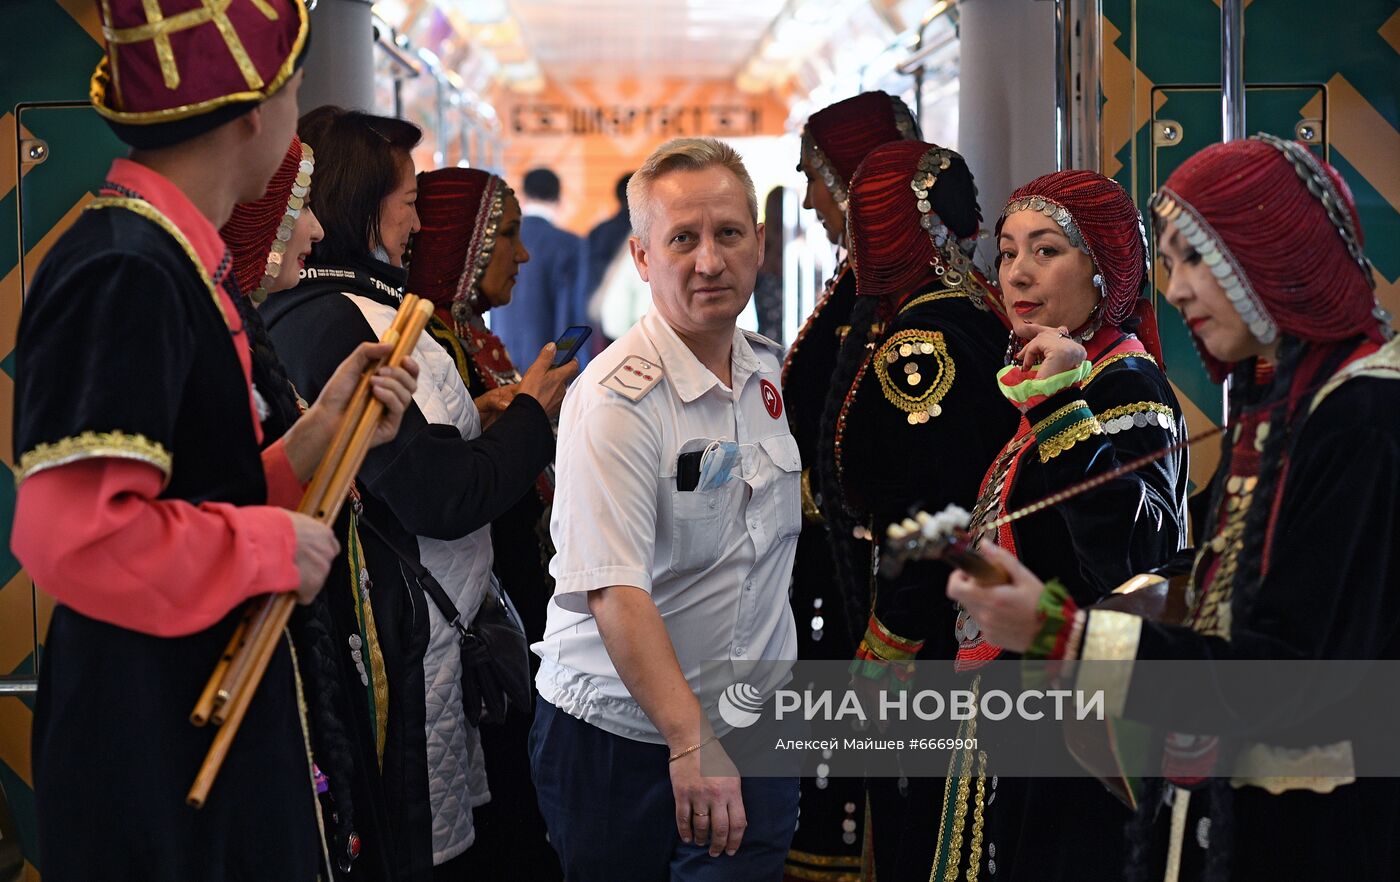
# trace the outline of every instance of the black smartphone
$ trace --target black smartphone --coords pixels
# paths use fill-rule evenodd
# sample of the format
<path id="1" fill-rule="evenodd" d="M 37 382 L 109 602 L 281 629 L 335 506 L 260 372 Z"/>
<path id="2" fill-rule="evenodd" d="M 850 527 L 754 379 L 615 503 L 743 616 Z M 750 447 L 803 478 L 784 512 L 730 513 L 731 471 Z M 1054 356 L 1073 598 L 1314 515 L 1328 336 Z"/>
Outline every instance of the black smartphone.
<path id="1" fill-rule="evenodd" d="M 678 491 L 686 492 L 695 490 L 699 482 L 701 461 L 704 451 L 694 451 L 680 454 L 677 460 L 677 473 L 676 478 Z"/>
<path id="2" fill-rule="evenodd" d="M 556 354 L 550 367 L 561 367 L 575 357 L 581 347 L 591 334 L 591 328 L 587 326 L 571 326 L 565 330 L 556 342 Z"/>

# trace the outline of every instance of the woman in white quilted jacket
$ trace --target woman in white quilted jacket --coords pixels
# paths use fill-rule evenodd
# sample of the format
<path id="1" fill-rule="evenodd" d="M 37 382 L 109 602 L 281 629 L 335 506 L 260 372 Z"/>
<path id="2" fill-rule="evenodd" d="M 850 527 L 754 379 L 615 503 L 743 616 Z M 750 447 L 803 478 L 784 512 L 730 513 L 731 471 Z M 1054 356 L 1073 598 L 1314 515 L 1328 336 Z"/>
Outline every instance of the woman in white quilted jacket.
<path id="1" fill-rule="evenodd" d="M 359 475 L 364 518 L 407 556 L 406 569 L 418 561 L 442 586 L 465 622 L 474 618 L 489 588 L 492 566 L 490 523 L 527 493 L 555 453 L 551 424 L 576 365 L 551 370 L 552 343 L 525 374 L 514 397 L 493 417 L 487 430 L 449 352 L 426 333 L 413 353 L 420 366 L 419 387 L 396 442 L 373 451 Z M 420 136 L 416 125 L 327 106 L 303 116 L 298 131 L 318 146 L 316 210 L 325 230 L 295 288 L 269 300 L 264 309 L 277 350 L 302 395 L 311 393 L 330 376 L 326 369 L 362 340 L 377 339 L 389 325 L 403 296 L 408 238 L 418 230 L 415 170 L 410 152 Z M 434 882 L 467 879 L 470 846 L 476 841 L 471 809 L 491 799 L 477 732 L 468 722 L 462 704 L 462 664 L 454 630 L 428 597 L 416 597 L 430 622 L 424 665 L 426 756 Z M 504 248 L 508 230 L 495 233 Z"/>

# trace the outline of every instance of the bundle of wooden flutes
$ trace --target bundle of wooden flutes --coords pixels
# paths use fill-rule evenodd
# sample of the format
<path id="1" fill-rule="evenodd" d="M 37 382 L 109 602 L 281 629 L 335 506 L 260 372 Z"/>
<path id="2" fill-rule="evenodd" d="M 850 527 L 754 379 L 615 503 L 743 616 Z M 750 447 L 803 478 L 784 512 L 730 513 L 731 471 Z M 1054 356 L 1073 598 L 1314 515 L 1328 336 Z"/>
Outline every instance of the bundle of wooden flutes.
<path id="1" fill-rule="evenodd" d="M 219 727 L 186 801 L 196 809 L 203 805 L 278 644 L 295 605 L 296 593 L 264 595 L 249 602 L 191 715 L 191 722 L 198 727 L 212 722 Z M 366 455 L 377 423 L 383 417 L 383 404 L 371 395 L 370 379 L 385 365 L 397 367 L 412 351 L 433 313 L 433 304 L 408 293 L 380 342 L 395 346 L 390 356 L 371 365 L 357 386 L 332 441 L 312 477 L 297 510 L 329 526 L 336 520 Z"/>

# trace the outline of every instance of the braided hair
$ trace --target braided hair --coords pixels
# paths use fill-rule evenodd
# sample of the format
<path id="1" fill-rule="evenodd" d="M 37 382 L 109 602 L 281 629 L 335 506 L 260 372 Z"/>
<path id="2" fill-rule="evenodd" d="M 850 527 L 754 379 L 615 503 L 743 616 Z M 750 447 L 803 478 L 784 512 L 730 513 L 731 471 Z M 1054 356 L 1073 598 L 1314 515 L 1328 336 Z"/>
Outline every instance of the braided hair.
<path id="1" fill-rule="evenodd" d="M 297 607 L 289 624 L 301 666 L 310 721 L 312 747 L 316 762 L 329 779 L 333 810 L 326 827 L 334 858 L 341 872 L 349 872 L 354 832 L 354 802 L 351 789 L 354 772 L 354 742 L 344 720 L 352 719 L 342 685 L 333 623 L 325 592 L 321 592 L 311 605 Z M 235 304 L 251 349 L 253 381 L 270 412 L 263 424 L 266 444 L 284 435 L 300 416 L 299 398 L 272 344 L 265 322 L 246 297 L 241 295 L 230 279 L 224 285 Z"/>
<path id="2" fill-rule="evenodd" d="M 854 537 L 853 532 L 858 525 L 857 518 L 844 502 L 845 494 L 838 475 L 835 443 L 837 423 L 845 403 L 845 397 L 868 354 L 867 343 L 877 336 L 872 329 L 879 316 L 881 301 L 876 298 L 857 298 L 850 317 L 850 328 L 840 349 L 831 385 L 828 389 L 820 426 L 817 471 L 822 513 L 828 525 L 837 584 L 843 596 L 847 624 L 854 642 L 860 642 L 870 612 L 869 569 L 869 544 Z"/>

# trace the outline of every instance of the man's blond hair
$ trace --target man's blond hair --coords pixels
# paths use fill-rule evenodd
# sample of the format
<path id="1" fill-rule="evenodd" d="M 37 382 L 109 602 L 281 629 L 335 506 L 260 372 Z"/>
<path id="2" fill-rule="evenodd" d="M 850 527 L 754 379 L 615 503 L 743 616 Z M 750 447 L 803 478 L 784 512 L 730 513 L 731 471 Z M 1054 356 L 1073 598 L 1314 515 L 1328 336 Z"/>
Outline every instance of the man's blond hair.
<path id="1" fill-rule="evenodd" d="M 755 186 L 738 152 L 728 145 L 714 138 L 678 138 L 667 142 L 658 147 L 632 176 L 627 187 L 629 217 L 634 235 L 646 243 L 650 225 L 652 204 L 651 191 L 656 180 L 668 173 L 676 171 L 697 171 L 716 166 L 723 167 L 733 174 L 743 186 L 750 215 L 756 227 L 758 211 Z"/>

